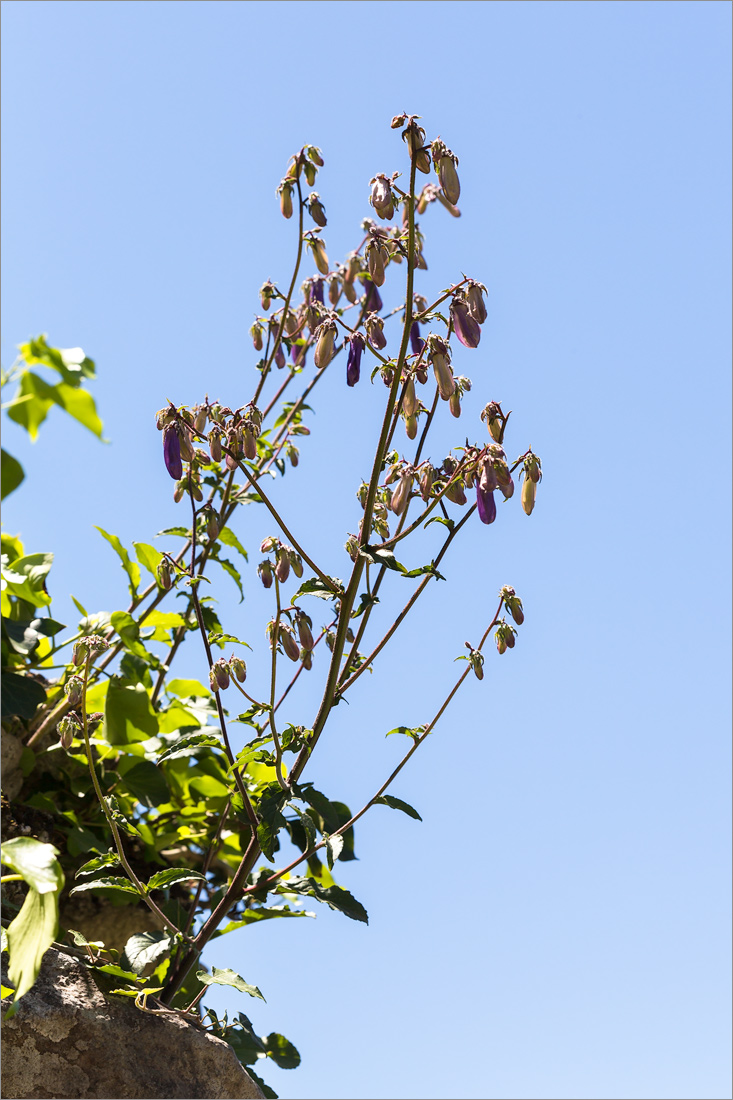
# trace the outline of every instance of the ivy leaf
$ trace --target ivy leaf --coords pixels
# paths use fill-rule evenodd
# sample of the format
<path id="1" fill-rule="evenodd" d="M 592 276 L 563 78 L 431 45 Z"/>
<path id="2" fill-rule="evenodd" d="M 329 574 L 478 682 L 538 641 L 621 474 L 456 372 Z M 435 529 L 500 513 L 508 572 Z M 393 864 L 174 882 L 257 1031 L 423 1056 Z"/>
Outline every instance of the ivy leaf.
<path id="1" fill-rule="evenodd" d="M 404 574 L 406 571 L 405 567 L 397 560 L 394 554 L 390 549 L 368 545 L 360 549 L 360 555 L 375 564 L 380 566 L 384 566 L 394 571 Z"/>
<path id="2" fill-rule="evenodd" d="M 125 965 L 135 974 L 141 976 L 146 968 L 159 960 L 169 952 L 174 941 L 170 935 L 161 931 L 152 931 L 132 935 L 126 942 L 121 962 Z"/>
<path id="3" fill-rule="evenodd" d="M 375 799 L 373 804 L 383 804 L 394 809 L 400 810 L 412 818 L 417 820 L 422 821 L 420 814 L 410 805 L 397 797 L 388 795 L 384 795 Z"/>
<path id="4" fill-rule="evenodd" d="M 122 563 L 122 567 L 129 577 L 131 594 L 133 599 L 135 599 L 140 581 L 140 570 L 138 565 L 130 559 L 129 554 L 117 536 L 110 534 L 100 527 L 95 525 L 96 528 L 101 534 L 111 545 L 119 557 Z"/>
<path id="5" fill-rule="evenodd" d="M 249 561 L 247 552 L 237 537 L 231 529 L 225 526 L 220 531 L 218 537 L 222 543 L 235 549 L 244 557 L 245 561 Z"/>
<path id="6" fill-rule="evenodd" d="M 127 878 L 119 877 L 105 877 L 82 883 L 76 886 L 70 891 L 70 895 L 95 889 L 114 890 L 139 897 L 138 891 L 135 887 Z"/>
<path id="7" fill-rule="evenodd" d="M 300 1065 L 301 1059 L 298 1051 L 292 1043 L 279 1033 L 272 1033 L 262 1039 L 263 1044 L 268 1055 L 282 1070 L 295 1069 Z"/>
<path id="8" fill-rule="evenodd" d="M 343 912 L 347 916 L 355 920 L 368 923 L 368 915 L 363 906 L 346 890 L 336 885 L 324 888 L 312 878 L 291 878 L 281 883 L 276 889 L 276 893 L 296 893 L 313 897 L 326 904 L 332 909 Z"/>
<path id="9" fill-rule="evenodd" d="M 3 500 L 8 496 L 21 484 L 25 477 L 25 474 L 20 462 L 2 448 L 0 456 L 0 463 L 1 473 L 0 480 L 1 484 L 0 489 L 0 496 Z"/>
<path id="10" fill-rule="evenodd" d="M 199 872 L 188 868 L 168 868 L 162 871 L 157 872 L 150 878 L 147 884 L 147 890 L 164 889 L 179 882 L 193 880 L 205 880 L 205 876 Z"/>
<path id="11" fill-rule="evenodd" d="M 229 968 L 221 969 L 212 966 L 211 973 L 201 970 L 197 971 L 196 976 L 199 981 L 206 985 L 217 984 L 231 986 L 254 997 L 265 1000 L 261 992 L 257 987 L 249 985 L 235 972 Z"/>
<path id="12" fill-rule="evenodd" d="M 307 580 L 303 583 L 291 599 L 291 604 L 303 595 L 313 595 L 326 600 L 337 598 L 343 595 L 343 583 L 337 578 L 329 578 L 334 587 L 330 587 L 323 582 L 320 578 L 316 577 Z M 338 590 L 334 592 L 334 588 Z"/>

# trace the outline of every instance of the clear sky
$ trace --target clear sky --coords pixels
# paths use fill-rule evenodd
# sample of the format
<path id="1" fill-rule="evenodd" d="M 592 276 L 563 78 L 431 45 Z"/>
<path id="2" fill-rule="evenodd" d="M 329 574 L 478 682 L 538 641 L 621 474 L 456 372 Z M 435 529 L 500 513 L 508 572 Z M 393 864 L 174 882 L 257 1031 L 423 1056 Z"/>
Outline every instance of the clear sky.
<path id="1" fill-rule="evenodd" d="M 3 3 L 3 363 L 12 362 L 15 344 L 44 331 L 55 346 L 82 346 L 98 363 L 96 395 L 108 446 L 54 410 L 34 447 L 10 424 L 4 444 L 23 461 L 29 480 L 8 502 L 3 523 L 33 550 L 54 549 L 55 617 L 74 623 L 68 592 L 95 610 L 125 607 L 124 575 L 93 523 L 131 543 L 179 521 L 152 416 L 166 399 L 193 403 L 207 392 L 233 407 L 251 398 L 255 356 L 247 336 L 263 278 L 286 279 L 293 259 L 295 227 L 280 217 L 275 191 L 291 153 L 308 141 L 322 146 L 326 163 L 317 184 L 330 218 L 324 234 L 332 258 L 356 246 L 372 175 L 408 164 L 391 115 L 412 110 L 460 156 L 461 221 L 433 206 L 423 219 L 429 268 L 417 285 L 428 296 L 466 272 L 488 285 L 489 317 L 479 349 L 457 357 L 474 385 L 459 426 L 444 417 L 433 450 L 484 436 L 478 412 L 492 398 L 514 410 L 507 438 L 513 455 L 533 444 L 546 472 L 531 520 L 512 502 L 490 529 L 474 522 L 415 619 L 398 634 L 391 657 L 339 712 L 310 777 L 332 797 L 360 806 L 387 774 L 399 751 L 386 729 L 429 720 L 452 683 L 464 641 L 480 637 L 502 584 L 512 583 L 525 602 L 526 620 L 513 653 L 488 653 L 483 684 L 472 679 L 393 790 L 421 810 L 422 825 L 379 806 L 357 827 L 357 862 L 340 865 L 340 880 L 370 911 L 368 929 L 320 906 L 317 921 L 270 922 L 219 941 L 208 960 L 237 969 L 269 998 L 250 1013 L 261 1033 L 281 1029 L 302 1051 L 302 1069 L 264 1074 L 284 1098 L 716 1098 L 729 1096 L 729 728 L 730 4 L 718 2 L 471 3 L 13 2 Z M 346 389 L 340 365 L 322 383 L 300 467 L 276 488 L 281 505 L 330 572 L 344 576 L 343 538 L 353 524 L 383 386 Z M 216 589 L 228 630 L 261 642 L 267 611 L 250 565 L 244 605 L 228 581 Z M 253 509 L 238 530 L 252 551 L 271 525 Z M 318 692 L 316 670 L 291 718 L 305 722 Z M 203 657 L 191 647 L 181 655 L 186 672 L 203 675 Z M 400 273 L 387 284 L 391 301 L 402 292 Z M 412 582 L 394 579 L 395 601 Z"/>

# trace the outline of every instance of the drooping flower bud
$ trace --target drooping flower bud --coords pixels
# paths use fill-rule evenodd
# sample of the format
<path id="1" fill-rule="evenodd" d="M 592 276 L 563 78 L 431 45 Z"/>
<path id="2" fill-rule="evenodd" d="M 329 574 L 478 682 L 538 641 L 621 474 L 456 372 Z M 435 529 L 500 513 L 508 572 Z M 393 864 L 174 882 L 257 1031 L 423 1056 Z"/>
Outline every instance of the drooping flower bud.
<path id="1" fill-rule="evenodd" d="M 253 461 L 257 456 L 257 444 L 255 435 L 252 429 L 249 425 L 245 425 L 242 430 L 242 435 L 244 455 L 248 460 Z"/>
<path id="2" fill-rule="evenodd" d="M 250 334 L 252 337 L 254 349 L 258 351 L 261 351 L 263 347 L 263 336 L 264 330 L 263 326 L 258 320 L 250 327 Z"/>
<path id="3" fill-rule="evenodd" d="M 432 486 L 435 479 L 435 470 L 428 461 L 423 468 L 420 480 L 420 494 L 423 501 L 427 502 L 431 495 Z"/>
<path id="4" fill-rule="evenodd" d="M 492 524 L 496 518 L 496 504 L 493 490 L 482 488 L 481 479 L 476 483 L 477 497 L 477 508 L 479 517 L 482 522 L 486 524 Z"/>
<path id="5" fill-rule="evenodd" d="M 172 587 L 171 568 L 167 559 L 163 559 L 158 565 L 156 569 L 156 576 L 158 584 L 165 592 Z"/>
<path id="6" fill-rule="evenodd" d="M 388 254 L 386 249 L 379 239 L 373 238 L 369 241 L 366 250 L 366 256 L 368 264 L 368 270 L 373 282 L 377 287 L 382 286 L 385 280 L 385 265 L 388 261 Z"/>
<path id="7" fill-rule="evenodd" d="M 293 184 L 291 179 L 286 177 L 281 182 L 277 190 L 280 196 L 281 213 L 287 220 L 292 216 L 293 210 L 292 196 L 293 192 Z"/>
<path id="8" fill-rule="evenodd" d="M 182 466 L 180 437 L 177 428 L 176 424 L 170 424 L 165 427 L 163 435 L 164 447 L 164 461 L 169 474 L 173 479 L 178 480 L 182 477 L 183 470 Z"/>
<path id="9" fill-rule="evenodd" d="M 229 665 L 230 671 L 240 683 L 245 682 L 247 673 L 245 660 L 237 656 L 233 656 L 230 658 Z"/>
<path id="10" fill-rule="evenodd" d="M 342 291 L 340 279 L 334 275 L 329 281 L 328 294 L 330 304 L 334 307 L 338 304 Z"/>
<path id="11" fill-rule="evenodd" d="M 57 728 L 59 735 L 61 748 L 67 751 L 71 748 L 73 741 L 81 732 L 81 726 L 75 716 L 71 715 L 66 715 L 60 721 Z"/>
<path id="12" fill-rule="evenodd" d="M 514 494 L 514 482 L 508 468 L 504 462 L 495 460 L 494 465 L 498 486 L 505 499 L 509 499 Z"/>
<path id="13" fill-rule="evenodd" d="M 356 561 L 359 555 L 359 541 L 356 536 L 350 534 L 348 537 L 344 547 L 346 551 L 349 555 L 352 561 Z"/>
<path id="14" fill-rule="evenodd" d="M 324 162 L 320 148 L 313 145 L 305 145 L 303 151 L 316 166 L 323 167 Z"/>
<path id="15" fill-rule="evenodd" d="M 328 365 L 335 353 L 335 341 L 337 333 L 337 325 L 335 321 L 330 319 L 321 323 L 316 333 L 316 344 L 315 348 L 314 361 L 317 368 L 322 369 Z"/>
<path id="16" fill-rule="evenodd" d="M 79 640 L 74 644 L 72 652 L 72 664 L 77 667 L 79 667 L 84 664 L 89 653 L 89 649 L 85 641 Z"/>
<path id="17" fill-rule="evenodd" d="M 356 332 L 347 338 L 349 343 L 349 350 L 347 360 L 347 386 L 352 387 L 358 383 L 360 376 L 360 365 L 363 352 L 366 343 L 365 338 L 361 332 Z"/>
<path id="18" fill-rule="evenodd" d="M 220 530 L 220 526 L 219 517 L 217 513 L 213 508 L 209 508 L 207 512 L 206 527 L 208 537 L 211 541 L 215 541 L 218 537 Z"/>
<path id="19" fill-rule="evenodd" d="M 454 330 L 460 342 L 468 348 L 476 348 L 480 342 L 481 332 L 480 326 L 469 313 L 465 299 L 456 295 L 453 299 L 450 310 Z"/>
<path id="20" fill-rule="evenodd" d="M 268 589 L 273 585 L 273 573 L 270 561 L 266 559 L 259 564 L 258 569 L 258 573 L 265 588 Z"/>
<path id="21" fill-rule="evenodd" d="M 460 506 L 464 506 L 467 502 L 462 479 L 459 478 L 449 484 L 445 492 L 446 499 Z"/>
<path id="22" fill-rule="evenodd" d="M 525 474 L 525 477 L 522 486 L 521 500 L 523 509 L 526 515 L 531 515 L 535 504 L 537 483 L 530 477 Z"/>
<path id="23" fill-rule="evenodd" d="M 346 284 L 353 284 L 356 277 L 362 270 L 362 263 L 358 253 L 352 253 L 348 256 L 343 277 Z"/>
<path id="24" fill-rule="evenodd" d="M 290 564 L 296 577 L 301 578 L 303 574 L 303 566 L 300 554 L 292 548 L 288 546 L 287 551 L 290 563 Z"/>
<path id="25" fill-rule="evenodd" d="M 368 339 L 375 349 L 382 350 L 386 345 L 387 341 L 383 331 L 383 319 L 376 313 L 369 313 L 366 319 L 366 330 Z"/>
<path id="26" fill-rule="evenodd" d="M 524 622 L 524 616 L 521 599 L 516 594 L 515 589 L 511 586 L 506 585 L 501 588 L 499 593 L 512 617 L 518 626 Z"/>
<path id="27" fill-rule="evenodd" d="M 188 482 L 187 479 L 181 479 L 175 485 L 173 497 L 175 503 L 179 503 L 185 494 Z"/>
<path id="28" fill-rule="evenodd" d="M 276 552 L 275 574 L 278 580 L 283 584 L 287 579 L 290 572 L 290 561 L 289 556 L 285 547 L 279 546 Z"/>
<path id="29" fill-rule="evenodd" d="M 365 291 L 365 304 L 367 311 L 372 312 L 379 313 L 383 307 L 383 302 L 377 288 L 373 281 L 364 279 Z"/>
<path id="30" fill-rule="evenodd" d="M 316 165 L 306 162 L 302 165 L 305 178 L 309 186 L 313 186 L 315 182 L 317 171 Z"/>
<path id="31" fill-rule="evenodd" d="M 469 647 L 470 650 L 468 660 L 476 676 L 479 681 L 483 680 L 484 675 L 483 668 L 484 659 L 483 655 L 479 650 L 475 650 Z"/>
<path id="32" fill-rule="evenodd" d="M 208 411 L 206 405 L 194 407 L 194 426 L 195 430 L 199 435 L 204 433 L 208 417 Z"/>
<path id="33" fill-rule="evenodd" d="M 305 670 L 310 671 L 312 668 L 312 650 L 302 649 L 300 655 L 300 659 Z"/>
<path id="34" fill-rule="evenodd" d="M 262 285 L 260 289 L 260 299 L 262 308 L 265 312 L 269 311 L 273 297 L 275 297 L 276 287 L 269 278 Z"/>
<path id="35" fill-rule="evenodd" d="M 307 209 L 316 224 L 321 227 L 325 227 L 327 223 L 324 207 L 317 192 L 311 192 L 307 201 Z"/>
<path id="36" fill-rule="evenodd" d="M 418 429 L 418 414 L 414 414 L 411 416 L 404 416 L 405 428 L 407 436 L 410 440 L 414 440 L 416 438 Z"/>
<path id="37" fill-rule="evenodd" d="M 451 413 L 455 418 L 459 418 L 461 414 L 460 394 L 457 387 L 449 399 L 449 409 Z"/>
<path id="38" fill-rule="evenodd" d="M 221 690 L 226 690 L 230 684 L 230 675 L 227 663 L 224 658 L 219 658 L 213 665 L 210 670 L 210 684 L 212 691 L 217 693 Z"/>
<path id="39" fill-rule="evenodd" d="M 448 356 L 439 352 L 435 352 L 431 357 L 431 363 L 442 400 L 448 400 L 452 396 L 455 386 L 452 370 Z"/>
<path id="40" fill-rule="evenodd" d="M 309 302 L 317 302 L 321 305 L 325 305 L 324 296 L 324 280 L 315 278 L 308 281 L 309 289 Z"/>
<path id="41" fill-rule="evenodd" d="M 295 613 L 299 640 L 303 649 L 307 651 L 312 650 L 314 646 L 314 642 L 311 630 L 312 621 L 308 615 L 301 611 Z"/>
<path id="42" fill-rule="evenodd" d="M 394 199 L 389 178 L 385 175 L 380 173 L 370 181 L 371 187 L 370 202 L 378 216 L 384 220 L 391 220 L 394 216 Z"/>
<path id="43" fill-rule="evenodd" d="M 291 629 L 284 624 L 280 624 L 279 634 L 279 638 L 285 653 L 292 661 L 298 661 L 300 658 L 300 650 Z"/>
<path id="44" fill-rule="evenodd" d="M 483 324 L 487 318 L 487 311 L 484 299 L 484 295 L 486 288 L 480 283 L 474 280 L 469 280 L 465 292 L 467 307 L 472 318 L 479 324 Z"/>
<path id="45" fill-rule="evenodd" d="M 412 484 L 412 470 L 407 471 L 400 476 L 396 489 L 392 493 L 389 507 L 395 514 L 400 515 L 404 512 L 409 501 Z"/>
<path id="46" fill-rule="evenodd" d="M 329 270 L 329 262 L 324 241 L 319 238 L 308 238 L 308 243 L 311 249 L 314 261 L 319 272 L 324 275 L 328 274 Z"/>
<path id="47" fill-rule="evenodd" d="M 515 633 L 513 628 L 503 620 L 497 624 L 495 636 L 497 648 L 500 654 L 503 654 L 507 648 L 512 649 L 515 645 Z"/>
<path id="48" fill-rule="evenodd" d="M 65 692 L 70 706 L 75 707 L 81 703 L 84 692 L 84 681 L 80 676 L 74 675 L 69 678 L 64 687 Z"/>
<path id="49" fill-rule="evenodd" d="M 413 322 L 410 331 L 410 341 L 412 353 L 419 355 L 425 345 L 425 341 L 420 336 L 419 324 L 417 322 Z"/>
<path id="50" fill-rule="evenodd" d="M 286 359 L 282 343 L 278 342 L 275 352 L 274 361 L 278 369 L 282 369 L 286 364 Z"/>
<path id="51" fill-rule="evenodd" d="M 262 542 L 260 546 L 260 553 L 269 553 L 276 549 L 280 545 L 278 537 L 273 536 L 267 536 Z"/>

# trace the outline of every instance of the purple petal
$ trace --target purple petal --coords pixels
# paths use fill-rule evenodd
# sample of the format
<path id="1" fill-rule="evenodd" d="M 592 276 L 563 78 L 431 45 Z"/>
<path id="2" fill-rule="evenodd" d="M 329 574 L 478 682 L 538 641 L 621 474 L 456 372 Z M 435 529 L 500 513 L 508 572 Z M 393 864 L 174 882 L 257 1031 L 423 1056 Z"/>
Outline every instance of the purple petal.
<path id="1" fill-rule="evenodd" d="M 317 301 L 321 304 L 324 304 L 324 280 L 318 279 L 311 282 L 310 293 L 310 301 Z"/>
<path id="2" fill-rule="evenodd" d="M 419 354 L 422 350 L 425 342 L 420 336 L 419 324 L 417 322 L 413 322 L 410 332 L 410 339 L 412 352 L 415 354 Z"/>
<path id="3" fill-rule="evenodd" d="M 493 490 L 481 490 L 480 481 L 477 485 L 477 502 L 479 518 L 484 524 L 491 524 L 496 519 L 496 504 Z"/>
<path id="4" fill-rule="evenodd" d="M 479 324 L 469 315 L 466 303 L 455 298 L 451 308 L 451 313 L 455 332 L 460 342 L 469 348 L 476 348 L 480 342 L 481 332 Z"/>
<path id="5" fill-rule="evenodd" d="M 383 307 L 383 302 L 376 286 L 371 280 L 366 281 L 366 307 L 369 312 L 380 312 Z"/>
<path id="6" fill-rule="evenodd" d="M 175 425 L 168 425 L 164 432 L 164 459 L 166 467 L 171 477 L 176 480 L 181 480 L 183 471 L 181 458 L 180 441 L 177 429 Z"/>

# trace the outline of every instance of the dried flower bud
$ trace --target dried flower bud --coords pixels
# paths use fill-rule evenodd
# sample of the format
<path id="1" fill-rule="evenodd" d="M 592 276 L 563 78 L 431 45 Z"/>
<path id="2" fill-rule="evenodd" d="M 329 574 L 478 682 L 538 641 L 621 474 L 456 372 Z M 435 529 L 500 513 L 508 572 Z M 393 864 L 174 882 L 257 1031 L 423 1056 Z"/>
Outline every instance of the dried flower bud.
<path id="1" fill-rule="evenodd" d="M 465 299 L 456 295 L 453 299 L 450 310 L 454 330 L 460 342 L 468 348 L 476 348 L 480 342 L 481 332 L 480 326 L 469 313 Z"/>
<path id="2" fill-rule="evenodd" d="M 279 634 L 279 638 L 285 653 L 292 661 L 298 661 L 300 657 L 300 650 L 291 629 L 284 624 L 280 624 Z"/>
<path id="3" fill-rule="evenodd" d="M 316 344 L 315 348 L 314 361 L 317 368 L 322 369 L 328 365 L 335 353 L 335 341 L 337 333 L 337 326 L 335 321 L 330 319 L 321 323 L 316 333 Z"/>
<path id="4" fill-rule="evenodd" d="M 371 187 L 370 202 L 378 216 L 384 220 L 391 220 L 394 216 L 394 199 L 389 178 L 385 175 L 380 173 L 370 181 Z"/>
<path id="5" fill-rule="evenodd" d="M 166 425 L 163 433 L 164 451 L 164 459 L 166 467 L 170 476 L 177 480 L 181 478 L 183 470 L 182 465 L 180 437 L 175 423 Z"/>
<path id="6" fill-rule="evenodd" d="M 71 707 L 76 707 L 81 703 L 84 692 L 84 681 L 80 676 L 74 675 L 69 678 L 64 687 L 65 692 L 69 703 Z"/>
<path id="7" fill-rule="evenodd" d="M 259 564 L 258 569 L 258 573 L 265 588 L 268 589 L 272 586 L 273 580 L 273 573 L 270 561 L 266 559 Z"/>
<path id="8" fill-rule="evenodd" d="M 236 677 L 237 681 L 241 683 L 245 682 L 247 673 L 245 661 L 241 658 L 236 656 L 231 656 L 229 663 L 229 668 L 231 673 Z"/>
<path id="9" fill-rule="evenodd" d="M 230 684 L 230 677 L 229 668 L 225 659 L 220 657 L 210 669 L 210 684 L 212 691 L 217 693 L 221 690 L 226 690 Z"/>
<path id="10" fill-rule="evenodd" d="M 310 215 L 318 226 L 323 227 L 327 226 L 327 221 L 323 205 L 317 192 L 311 192 L 307 201 L 307 208 Z"/>
<path id="11" fill-rule="evenodd" d="M 380 350 L 384 348 L 387 342 L 383 332 L 383 319 L 375 313 L 369 313 L 365 321 L 366 326 L 367 338 L 374 348 Z"/>
<path id="12" fill-rule="evenodd" d="M 293 205 L 292 201 L 293 185 L 291 179 L 286 177 L 281 182 L 278 188 L 278 192 L 280 197 L 281 212 L 286 219 L 291 218 L 293 211 Z"/>
<path id="13" fill-rule="evenodd" d="M 363 352 L 366 343 L 365 338 L 361 332 L 356 332 L 347 338 L 349 343 L 349 350 L 347 360 L 347 386 L 352 387 L 358 383 L 360 376 L 360 365 Z"/>

